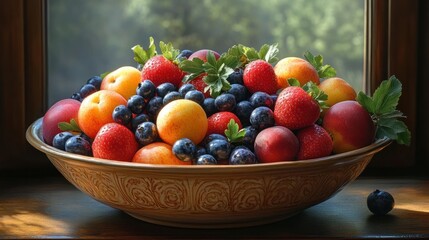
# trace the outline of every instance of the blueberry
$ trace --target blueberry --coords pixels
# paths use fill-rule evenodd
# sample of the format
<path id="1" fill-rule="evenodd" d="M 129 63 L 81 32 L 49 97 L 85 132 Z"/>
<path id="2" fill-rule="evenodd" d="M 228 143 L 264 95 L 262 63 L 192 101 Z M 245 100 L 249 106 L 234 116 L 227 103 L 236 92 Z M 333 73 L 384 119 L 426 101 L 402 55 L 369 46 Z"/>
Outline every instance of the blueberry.
<path id="1" fill-rule="evenodd" d="M 174 142 L 172 147 L 172 151 L 177 158 L 183 161 L 191 161 L 195 159 L 196 159 L 197 153 L 197 148 L 196 146 L 190 139 L 186 138 L 182 138 Z"/>
<path id="2" fill-rule="evenodd" d="M 118 105 L 113 111 L 112 116 L 113 120 L 117 123 L 127 126 L 131 121 L 132 117 L 132 113 L 130 109 L 126 106 L 124 105 Z"/>
<path id="3" fill-rule="evenodd" d="M 213 134 L 210 134 L 204 138 L 203 143 L 207 148 L 207 144 L 212 141 L 216 139 L 219 139 L 227 141 L 227 138 L 223 135 L 215 133 L 211 133 Z"/>
<path id="4" fill-rule="evenodd" d="M 168 93 L 173 91 L 177 91 L 176 87 L 171 83 L 167 82 L 159 85 L 156 89 L 157 96 L 164 98 Z"/>
<path id="5" fill-rule="evenodd" d="M 146 104 L 146 103 L 143 97 L 139 95 L 134 95 L 130 97 L 127 102 L 127 106 L 131 111 L 131 112 L 135 114 L 139 114 L 143 112 L 145 110 Z"/>
<path id="6" fill-rule="evenodd" d="M 158 137 L 158 134 L 156 126 L 153 122 L 151 122 L 147 121 L 149 122 L 144 122 L 138 125 L 135 131 L 135 137 L 138 142 L 143 146 L 144 146 L 156 141 Z"/>
<path id="7" fill-rule="evenodd" d="M 158 96 L 151 98 L 146 107 L 147 113 L 153 122 L 154 122 L 159 112 L 163 106 L 163 98 L 162 98 Z"/>
<path id="8" fill-rule="evenodd" d="M 65 146 L 65 151 L 71 153 L 79 154 L 88 156 L 92 156 L 91 143 L 81 136 L 77 135 L 76 135 L 71 137 L 66 141 Z"/>
<path id="9" fill-rule="evenodd" d="M 209 154 L 206 154 L 199 156 L 196 161 L 196 165 L 217 165 L 217 161 L 215 157 Z"/>
<path id="10" fill-rule="evenodd" d="M 223 93 L 215 99 L 215 107 L 220 111 L 226 111 L 233 112 L 236 106 L 236 101 L 235 96 L 229 93 Z"/>
<path id="11" fill-rule="evenodd" d="M 177 56 L 176 59 L 180 59 L 184 58 L 186 59 L 193 54 L 193 51 L 186 49 L 182 50 Z"/>
<path id="12" fill-rule="evenodd" d="M 214 98 L 205 98 L 202 106 L 207 116 L 208 117 L 217 112 L 218 111 L 214 104 L 215 100 Z"/>
<path id="13" fill-rule="evenodd" d="M 73 136 L 73 134 L 65 131 L 66 132 L 61 132 L 55 135 L 53 139 L 52 146 L 58 149 L 65 151 L 65 144 L 68 139 Z"/>
<path id="14" fill-rule="evenodd" d="M 274 105 L 274 102 L 270 95 L 264 92 L 254 92 L 249 99 L 250 102 L 253 106 L 255 108 L 262 106 L 265 106 L 271 109 L 273 109 Z"/>
<path id="15" fill-rule="evenodd" d="M 143 80 L 143 81 L 139 83 L 137 88 L 136 90 L 136 94 L 141 96 L 145 99 L 151 99 L 155 96 L 156 92 L 156 87 L 152 81 L 148 80 Z"/>
<path id="16" fill-rule="evenodd" d="M 102 81 L 102 78 L 99 76 L 94 76 L 92 77 L 87 80 L 87 84 L 91 84 L 98 90 L 100 90 L 101 85 Z"/>
<path id="17" fill-rule="evenodd" d="M 70 98 L 81 102 L 83 100 L 79 92 L 76 92 L 75 94 L 74 92 Z"/>
<path id="18" fill-rule="evenodd" d="M 270 95 L 270 96 L 273 101 L 273 104 L 272 109 L 274 109 L 276 101 L 277 101 L 278 95 L 274 94 Z"/>
<path id="19" fill-rule="evenodd" d="M 273 111 L 270 108 L 263 106 L 259 107 L 258 107 L 253 110 L 250 116 L 250 124 L 258 130 L 262 130 L 266 128 L 274 126 L 275 123 Z"/>
<path id="20" fill-rule="evenodd" d="M 242 101 L 237 104 L 235 109 L 234 112 L 239 119 L 243 126 L 247 126 L 250 125 L 250 116 L 252 112 L 254 109 L 253 105 L 248 101 L 244 100 L 246 101 Z"/>
<path id="21" fill-rule="evenodd" d="M 226 160 L 228 159 L 232 149 L 232 145 L 226 140 L 220 139 L 214 139 L 208 143 L 206 149 L 208 154 L 212 155 L 213 156 L 218 160 Z"/>
<path id="22" fill-rule="evenodd" d="M 182 97 L 178 91 L 173 91 L 168 93 L 164 96 L 163 101 L 163 105 L 165 105 L 172 101 L 179 99 L 182 99 Z"/>
<path id="23" fill-rule="evenodd" d="M 132 117 L 131 123 L 131 127 L 134 132 L 137 129 L 138 125 L 144 122 L 146 122 L 150 121 L 150 119 L 148 115 L 143 113 L 142 113 L 138 115 L 133 118 Z"/>
<path id="24" fill-rule="evenodd" d="M 186 93 L 184 98 L 190 100 L 191 100 L 197 103 L 201 106 L 203 106 L 205 98 L 204 94 L 200 91 L 196 90 L 191 90 Z"/>
<path id="25" fill-rule="evenodd" d="M 185 83 L 187 84 L 183 84 L 178 90 L 178 92 L 183 96 L 181 97 L 185 97 L 185 96 L 187 92 L 192 90 L 196 90 L 195 86 L 189 83 Z"/>
<path id="26" fill-rule="evenodd" d="M 258 162 L 254 153 L 250 150 L 245 147 L 236 147 L 231 153 L 230 157 L 229 158 L 229 164 L 233 165 L 246 164 L 254 164 Z"/>
<path id="27" fill-rule="evenodd" d="M 248 94 L 249 94 L 247 89 L 244 85 L 238 84 L 231 84 L 231 88 L 226 92 L 235 96 L 236 102 L 239 102 L 244 100 L 248 98 Z"/>
<path id="28" fill-rule="evenodd" d="M 202 155 L 207 154 L 206 148 L 201 146 L 197 146 L 197 150 L 196 155 L 198 157 Z"/>
<path id="29" fill-rule="evenodd" d="M 378 215 L 384 215 L 386 214 L 392 210 L 395 204 L 394 199 L 391 194 L 385 191 L 379 190 L 378 189 L 368 195 L 367 200 L 367 205 L 369 209 L 373 214 Z"/>
<path id="30" fill-rule="evenodd" d="M 90 84 L 86 84 L 84 85 L 83 85 L 79 91 L 81 98 L 83 99 L 90 95 L 91 94 L 97 91 L 96 87 L 94 85 Z"/>
<path id="31" fill-rule="evenodd" d="M 227 81 L 229 81 L 231 85 L 232 84 L 239 84 L 243 85 L 243 70 L 240 68 L 236 69 L 235 70 L 235 71 L 228 76 Z"/>
<path id="32" fill-rule="evenodd" d="M 242 140 L 242 144 L 252 150 L 254 149 L 254 142 L 258 133 L 259 133 L 257 129 L 251 126 L 248 126 L 244 128 L 245 130 L 245 134 Z"/>

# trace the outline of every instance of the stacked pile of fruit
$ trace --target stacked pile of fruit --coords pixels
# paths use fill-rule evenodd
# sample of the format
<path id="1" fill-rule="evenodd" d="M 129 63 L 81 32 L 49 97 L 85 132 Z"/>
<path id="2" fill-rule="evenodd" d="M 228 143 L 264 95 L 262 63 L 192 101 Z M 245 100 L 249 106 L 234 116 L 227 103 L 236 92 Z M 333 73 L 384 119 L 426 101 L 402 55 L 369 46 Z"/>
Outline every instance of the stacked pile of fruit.
<path id="1" fill-rule="evenodd" d="M 160 164 L 249 164 L 312 159 L 353 150 L 369 145 L 378 138 L 387 137 L 403 144 L 409 144 L 410 134 L 406 126 L 399 118 L 404 116 L 396 108 L 402 90 L 401 83 L 394 76 L 383 82 L 371 97 L 356 91 L 343 79 L 335 76 L 336 72 L 331 66 L 323 64 L 323 58 L 307 52 L 303 58 L 287 57 L 279 61 L 277 45 L 263 45 L 259 50 L 241 45 L 234 45 L 227 52 L 220 54 L 212 50 L 204 49 L 193 52 L 189 50 L 178 51 L 169 43 L 159 42 L 160 54 L 151 38 L 147 50 L 138 45 L 132 48 L 138 67 L 124 66 L 103 75 L 92 77 L 69 99 L 60 100 L 47 111 L 43 119 L 42 128 L 44 141 L 57 148 L 68 152 L 112 160 Z"/>

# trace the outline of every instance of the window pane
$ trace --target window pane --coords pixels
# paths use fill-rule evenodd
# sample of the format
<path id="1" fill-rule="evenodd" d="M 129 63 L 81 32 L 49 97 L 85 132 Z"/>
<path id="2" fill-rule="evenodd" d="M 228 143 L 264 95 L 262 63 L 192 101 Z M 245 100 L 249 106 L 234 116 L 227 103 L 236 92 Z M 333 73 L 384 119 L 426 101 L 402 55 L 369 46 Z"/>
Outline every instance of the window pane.
<path id="1" fill-rule="evenodd" d="M 89 77 L 113 70 L 121 66 L 128 65 L 137 66 L 133 59 L 132 46 L 139 44 L 146 48 L 150 37 L 154 37 L 156 44 L 160 41 L 171 42 L 176 48 L 196 50 L 206 48 L 222 52 L 237 43 L 256 48 L 266 43 L 278 43 L 280 51 L 279 58 L 291 56 L 303 57 L 303 53 L 308 50 L 315 55 L 322 54 L 326 63 L 332 65 L 337 71 L 337 75 L 352 83 L 356 90 L 362 90 L 363 82 L 364 1 L 348 0 L 341 1 L 335 0 L 313 1 L 305 0 L 265 0 L 262 5 L 260 0 L 217 1 L 213 0 L 131 0 L 127 1 L 109 0 L 48 0 L 48 104 L 69 96 L 79 89 Z"/>

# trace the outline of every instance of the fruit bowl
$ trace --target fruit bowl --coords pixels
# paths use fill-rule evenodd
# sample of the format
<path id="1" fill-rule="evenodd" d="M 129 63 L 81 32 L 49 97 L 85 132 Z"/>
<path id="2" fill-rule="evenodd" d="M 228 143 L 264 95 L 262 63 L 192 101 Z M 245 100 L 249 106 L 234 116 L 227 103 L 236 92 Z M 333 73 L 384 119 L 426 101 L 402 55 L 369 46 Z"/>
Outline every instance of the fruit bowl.
<path id="1" fill-rule="evenodd" d="M 121 210 L 134 217 L 147 222 L 168 226 L 191 228 L 226 228 L 252 226 L 275 222 L 292 216 L 312 206 L 329 199 L 360 175 L 375 154 L 390 144 L 391 140 L 385 138 L 361 149 L 312 160 L 244 165 L 211 165 L 177 166 L 145 164 L 107 160 L 73 154 L 56 149 L 43 142 L 41 130 L 42 117 L 29 126 L 26 133 L 27 140 L 33 147 L 46 154 L 50 161 L 66 179 L 80 190 L 101 203 Z"/>

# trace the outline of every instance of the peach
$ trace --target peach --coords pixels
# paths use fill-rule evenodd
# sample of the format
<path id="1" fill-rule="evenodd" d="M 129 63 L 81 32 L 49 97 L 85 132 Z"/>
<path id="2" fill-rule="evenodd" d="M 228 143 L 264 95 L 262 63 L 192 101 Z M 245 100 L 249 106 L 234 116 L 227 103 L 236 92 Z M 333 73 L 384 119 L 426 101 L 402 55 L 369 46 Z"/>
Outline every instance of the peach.
<path id="1" fill-rule="evenodd" d="M 162 108 L 159 113 L 156 120 L 156 124 L 159 136 L 165 142 L 172 145 L 179 139 L 184 138 L 189 138 L 196 145 L 200 143 L 205 137 L 208 127 L 208 121 L 204 109 L 197 103 L 193 101 L 184 99 L 178 99 L 180 100 L 175 100 L 169 103 Z"/>
<path id="2" fill-rule="evenodd" d="M 59 122 L 68 122 L 72 119 L 78 120 L 78 112 L 81 104 L 82 103 L 78 101 L 73 99 L 64 99 L 57 102 L 48 109 L 43 118 L 42 123 L 42 133 L 44 141 L 48 144 L 52 146 L 52 141 L 55 135 L 61 132 L 58 126 Z"/>
<path id="3" fill-rule="evenodd" d="M 135 154 L 131 162 L 151 164 L 157 164 L 180 165 L 191 165 L 193 161 L 183 161 L 179 159 L 173 154 L 172 150 L 172 146 L 166 143 L 160 142 L 154 142 L 139 149 Z"/>
<path id="4" fill-rule="evenodd" d="M 323 119 L 323 127 L 331 134 L 333 141 L 333 153 L 339 153 L 346 152 L 370 145 L 374 141 L 375 135 L 375 126 L 369 113 L 357 101 L 347 100 L 335 104 L 328 109 Z"/>
<path id="5" fill-rule="evenodd" d="M 198 58 L 204 61 L 205 63 L 207 60 L 207 54 L 209 51 L 213 53 L 215 57 L 216 61 L 220 56 L 221 55 L 217 52 L 209 49 L 201 49 L 194 52 L 194 53 L 189 56 L 188 60 L 192 60 L 194 58 Z"/>
<path id="6" fill-rule="evenodd" d="M 319 85 L 320 81 L 317 70 L 307 61 L 304 59 L 296 57 L 286 57 L 277 62 L 274 68 L 275 73 L 277 77 L 277 81 L 278 85 L 282 88 L 289 86 L 288 79 L 293 78 L 297 79 L 302 87 L 305 84 L 310 81 L 314 82 L 314 83 Z"/>
<path id="7" fill-rule="evenodd" d="M 131 96 L 136 94 L 136 90 L 138 85 L 141 81 L 141 72 L 137 68 L 130 66 L 123 66 L 111 72 L 104 77 L 101 84 L 100 89 L 103 90 L 112 90 L 122 95 L 127 101 Z"/>
<path id="8" fill-rule="evenodd" d="M 319 89 L 326 93 L 328 95 L 328 99 L 325 101 L 328 106 L 332 106 L 337 103 L 342 101 L 351 100 L 355 100 L 357 95 L 356 92 L 352 86 L 345 80 L 341 78 L 337 77 L 331 77 L 333 78 L 328 78 L 322 81 L 319 85 Z"/>
<path id="9" fill-rule="evenodd" d="M 273 126 L 275 127 L 270 127 L 263 130 L 256 136 L 254 144 L 254 150 L 255 154 L 260 162 L 265 163 L 296 160 L 295 159 L 299 149 L 299 143 L 298 139 L 294 133 L 286 127 L 280 126 Z"/>
<path id="10" fill-rule="evenodd" d="M 82 102 L 78 114 L 78 123 L 81 130 L 87 135 L 91 138 L 94 139 L 96 135 L 99 130 L 103 125 L 114 121 L 112 115 L 114 109 L 119 105 L 127 105 L 127 100 L 120 94 L 114 91 L 110 90 L 100 90 L 85 98 Z"/>

